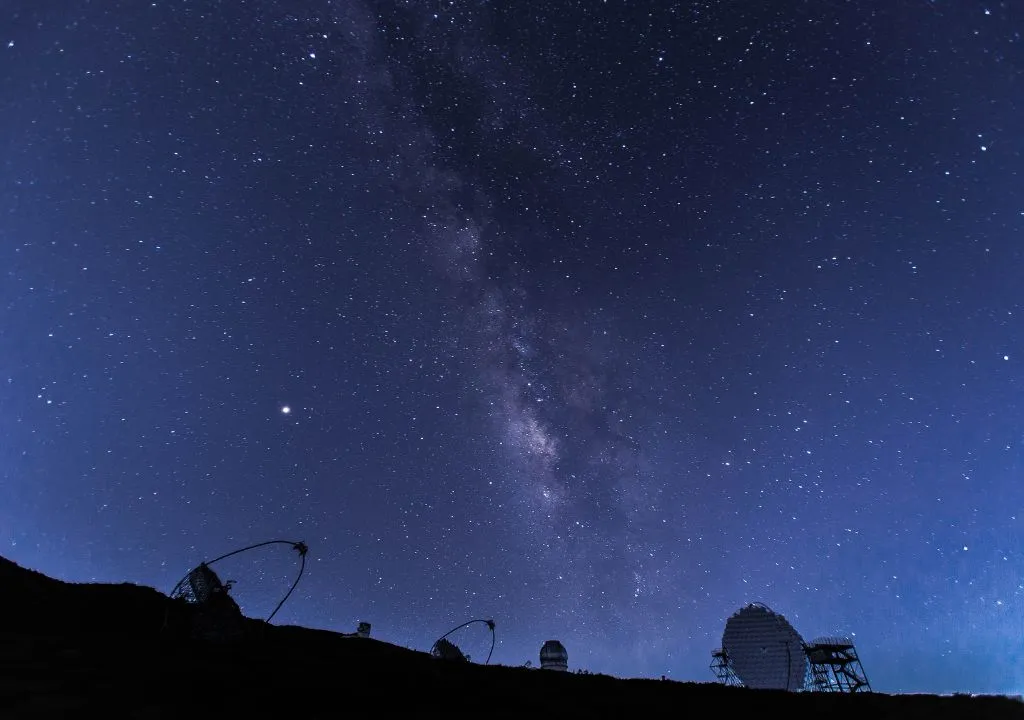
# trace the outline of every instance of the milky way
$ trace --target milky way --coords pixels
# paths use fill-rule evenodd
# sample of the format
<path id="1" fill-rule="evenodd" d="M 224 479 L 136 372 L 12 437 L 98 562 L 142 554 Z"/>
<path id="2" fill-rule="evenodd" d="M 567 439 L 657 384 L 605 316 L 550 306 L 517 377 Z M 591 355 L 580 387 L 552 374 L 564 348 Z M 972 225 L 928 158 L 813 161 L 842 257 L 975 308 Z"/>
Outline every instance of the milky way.
<path id="1" fill-rule="evenodd" d="M 373 43 L 362 47 L 386 69 L 387 80 L 380 83 L 377 114 L 396 107 L 403 125 L 386 131 L 403 142 L 394 148 L 404 167 L 393 178 L 421 210 L 413 241 L 424 254 L 426 265 L 444 281 L 438 291 L 449 296 L 453 345 L 468 356 L 473 367 L 462 389 L 484 419 L 494 460 L 476 481 L 509 519 L 511 532 L 495 541 L 530 559 L 540 571 L 532 582 L 545 587 L 546 599 L 535 608 L 516 609 L 533 617 L 539 608 L 553 632 L 580 620 L 580 609 L 618 625 L 621 605 L 638 602 L 665 569 L 647 535 L 647 523 L 664 524 L 643 458 L 631 406 L 631 368 L 622 365 L 614 352 L 619 331 L 609 313 L 580 302 L 573 294 L 574 281 L 557 256 L 544 268 L 535 247 L 564 245 L 557 228 L 522 220 L 523 207 L 512 201 L 532 196 L 547 214 L 556 200 L 545 199 L 537 183 L 559 184 L 559 170 L 503 177 L 484 161 L 508 153 L 523 153 L 543 168 L 549 155 L 565 152 L 565 142 L 536 120 L 530 100 L 515 91 L 523 86 L 495 51 L 470 35 L 459 38 L 440 28 L 430 11 L 396 15 L 389 47 L 404 46 L 397 54 Z M 456 109 L 432 115 L 428 109 L 436 89 L 434 73 L 443 73 L 460 96 L 473 99 L 472 126 L 450 127 L 465 121 Z M 479 163 L 465 164 L 466 145 L 473 147 Z M 415 47 L 414 58 L 402 64 L 393 58 Z M 426 47 L 434 59 L 424 71 L 420 52 Z"/>

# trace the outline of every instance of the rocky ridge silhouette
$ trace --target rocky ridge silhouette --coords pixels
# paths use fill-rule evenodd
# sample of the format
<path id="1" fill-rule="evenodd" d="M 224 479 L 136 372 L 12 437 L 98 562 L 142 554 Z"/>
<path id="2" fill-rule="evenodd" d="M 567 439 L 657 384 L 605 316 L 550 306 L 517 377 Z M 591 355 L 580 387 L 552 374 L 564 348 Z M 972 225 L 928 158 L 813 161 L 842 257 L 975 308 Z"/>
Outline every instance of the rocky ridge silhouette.
<path id="1" fill-rule="evenodd" d="M 1024 704 L 1008 698 L 990 697 L 867 694 L 849 695 L 752 690 L 715 684 L 633 679 L 446 661 L 378 640 L 294 626 L 276 626 L 240 616 L 241 633 L 212 639 L 195 632 L 201 625 L 196 609 L 150 588 L 129 584 L 67 583 L 0 559 L 0 718 L 75 717 L 96 714 L 111 718 L 185 718 L 224 716 L 319 718 L 402 713 L 523 717 L 529 714 L 597 717 L 692 716 L 705 715 L 880 720 L 884 718 L 1024 718 Z"/>

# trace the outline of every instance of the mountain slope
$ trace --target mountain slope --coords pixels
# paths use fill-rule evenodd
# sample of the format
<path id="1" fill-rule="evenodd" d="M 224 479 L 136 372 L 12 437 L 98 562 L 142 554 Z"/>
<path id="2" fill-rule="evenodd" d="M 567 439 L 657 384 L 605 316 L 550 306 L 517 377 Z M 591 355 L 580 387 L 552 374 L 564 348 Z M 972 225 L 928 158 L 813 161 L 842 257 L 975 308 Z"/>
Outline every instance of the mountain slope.
<path id="1" fill-rule="evenodd" d="M 70 717 L 92 711 L 115 717 L 162 718 L 224 714 L 305 718 L 402 712 L 521 716 L 528 713 L 610 717 L 648 715 L 681 717 L 717 713 L 727 716 L 751 713 L 860 718 L 1024 718 L 1024 705 L 1005 698 L 863 695 L 849 696 L 758 691 L 707 684 L 622 679 L 517 668 L 451 663 L 380 641 L 291 626 L 272 626 L 257 620 L 240 620 L 244 631 L 234 639 L 214 641 L 195 638 L 195 610 L 152 589 L 128 584 L 67 584 L 0 558 L 0 718 Z"/>

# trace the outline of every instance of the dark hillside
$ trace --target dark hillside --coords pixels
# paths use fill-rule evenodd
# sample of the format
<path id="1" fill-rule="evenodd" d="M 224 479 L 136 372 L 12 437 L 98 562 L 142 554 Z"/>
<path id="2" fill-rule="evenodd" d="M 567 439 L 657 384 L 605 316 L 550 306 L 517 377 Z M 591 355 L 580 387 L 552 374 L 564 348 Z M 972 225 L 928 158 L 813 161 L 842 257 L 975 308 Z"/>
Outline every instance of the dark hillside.
<path id="1" fill-rule="evenodd" d="M 0 559 L 0 718 L 80 717 L 87 713 L 112 717 L 165 718 L 221 715 L 259 717 L 357 717 L 394 712 L 491 716 L 564 716 L 613 717 L 797 716 L 878 720 L 885 718 L 1024 718 L 1024 704 L 1001 698 L 865 695 L 850 696 L 756 691 L 705 684 L 619 679 L 597 675 L 578 675 L 520 668 L 455 664 L 376 640 L 246 620 L 244 634 L 233 640 L 214 642 L 193 639 L 189 631 L 196 619 L 188 608 L 149 588 L 132 585 L 72 584 L 61 582 Z"/>

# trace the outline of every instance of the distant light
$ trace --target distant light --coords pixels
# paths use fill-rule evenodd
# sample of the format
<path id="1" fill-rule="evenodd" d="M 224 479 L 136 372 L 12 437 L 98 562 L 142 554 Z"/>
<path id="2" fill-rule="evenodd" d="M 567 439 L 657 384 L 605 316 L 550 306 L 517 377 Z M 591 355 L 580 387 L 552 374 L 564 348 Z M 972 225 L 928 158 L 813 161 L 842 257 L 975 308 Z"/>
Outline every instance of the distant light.
<path id="1" fill-rule="evenodd" d="M 284 405 L 281 409 L 281 413 L 284 414 L 290 414 L 291 410 L 290 406 Z"/>
<path id="2" fill-rule="evenodd" d="M 1009 357 L 1008 355 L 1004 355 L 1003 358 L 1004 361 L 1008 361 Z"/>

